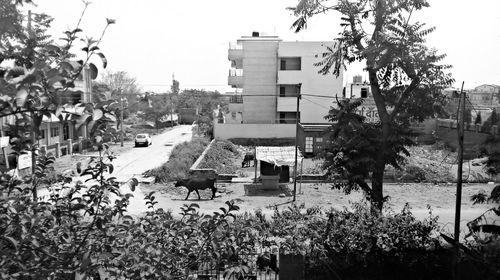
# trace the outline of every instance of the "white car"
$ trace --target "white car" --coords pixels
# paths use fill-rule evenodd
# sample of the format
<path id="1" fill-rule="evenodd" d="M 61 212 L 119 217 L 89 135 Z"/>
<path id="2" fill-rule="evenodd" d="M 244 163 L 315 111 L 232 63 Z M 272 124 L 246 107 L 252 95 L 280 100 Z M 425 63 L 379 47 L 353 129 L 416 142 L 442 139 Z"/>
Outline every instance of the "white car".
<path id="1" fill-rule="evenodd" d="M 135 147 L 142 146 L 146 146 L 152 145 L 152 139 L 150 135 L 145 133 L 141 134 L 137 134 L 135 138 Z"/>

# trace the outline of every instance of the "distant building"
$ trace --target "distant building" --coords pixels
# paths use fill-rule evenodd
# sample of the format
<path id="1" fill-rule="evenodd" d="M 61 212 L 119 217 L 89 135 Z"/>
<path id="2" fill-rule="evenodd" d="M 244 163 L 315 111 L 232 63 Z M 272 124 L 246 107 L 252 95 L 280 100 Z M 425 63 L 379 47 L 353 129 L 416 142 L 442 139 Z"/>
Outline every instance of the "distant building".
<path id="1" fill-rule="evenodd" d="M 500 93 L 500 86 L 496 85 L 491 85 L 485 84 L 477 87 L 473 89 L 468 91 L 467 95 L 472 104 L 476 106 L 485 107 L 490 109 L 500 107 L 500 99 L 499 101 Z"/>
<path id="2" fill-rule="evenodd" d="M 324 119 L 337 96 L 342 99 L 343 81 L 343 72 L 339 76 L 318 74 L 319 68 L 313 64 L 321 60 L 321 54 L 326 51 L 326 46 L 333 46 L 335 42 L 302 42 L 298 41 L 286 42 L 276 36 L 264 36 L 255 31 L 251 36 L 244 36 L 229 46 L 228 55 L 232 67 L 229 71 L 228 84 L 239 90 L 229 102 L 229 114 L 230 118 L 226 117 L 226 124 L 216 124 L 214 131 L 214 137 L 220 139 L 243 138 L 295 138 L 296 132 L 295 122 L 300 122 L 301 134 L 300 144 L 304 154 L 312 154 L 323 142 L 321 134 L 330 124 Z M 299 108 L 297 114 L 297 101 Z"/>

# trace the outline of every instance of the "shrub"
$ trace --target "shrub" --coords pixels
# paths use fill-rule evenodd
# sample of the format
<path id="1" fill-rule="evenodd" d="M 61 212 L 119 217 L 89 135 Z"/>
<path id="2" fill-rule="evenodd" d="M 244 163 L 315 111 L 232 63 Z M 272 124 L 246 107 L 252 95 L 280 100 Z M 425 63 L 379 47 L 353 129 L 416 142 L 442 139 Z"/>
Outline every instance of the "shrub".
<path id="1" fill-rule="evenodd" d="M 156 182 L 167 182 L 187 177 L 190 168 L 200 155 L 202 154 L 209 142 L 207 138 L 196 138 L 189 142 L 184 142 L 179 144 L 174 147 L 168 161 L 159 167 L 144 172 L 144 176 L 154 176 Z"/>
<path id="2" fill-rule="evenodd" d="M 228 173 L 233 174 L 239 169 L 239 165 L 235 163 L 236 160 L 239 155 L 239 153 L 235 145 L 228 141 L 221 140 L 223 141 L 214 141 L 213 143 L 198 166 L 200 168 L 211 168 L 217 170 L 218 173 Z"/>

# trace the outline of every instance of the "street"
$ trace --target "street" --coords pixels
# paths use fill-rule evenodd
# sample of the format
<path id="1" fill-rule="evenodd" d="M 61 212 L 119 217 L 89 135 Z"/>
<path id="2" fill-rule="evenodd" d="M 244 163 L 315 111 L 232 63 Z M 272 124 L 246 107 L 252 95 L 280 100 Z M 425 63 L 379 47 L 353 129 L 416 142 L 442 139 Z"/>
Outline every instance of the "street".
<path id="1" fill-rule="evenodd" d="M 134 177 L 142 177 L 142 173 L 148 170 L 159 166 L 168 161 L 169 157 L 174 146 L 179 143 L 192 140 L 192 125 L 180 125 L 164 133 L 158 135 L 152 136 L 152 145 L 148 147 L 135 147 L 133 142 L 127 144 L 132 146 L 128 152 L 122 153 L 113 161 L 114 171 L 111 175 L 117 178 L 121 182 L 125 182 Z M 125 185 L 121 187 L 122 193 L 132 193 L 134 197 L 130 197 L 128 211 L 132 213 L 138 213 L 148 211 L 144 199 L 144 193 L 139 185 L 133 192 Z"/>
<path id="2" fill-rule="evenodd" d="M 142 173 L 160 165 L 167 161 L 174 146 L 179 143 L 192 140 L 192 125 L 181 125 L 161 134 L 152 136 L 152 145 L 148 147 L 134 147 L 134 142 L 126 142 L 124 146 L 131 146 L 128 151 L 120 153 L 112 163 L 114 168 L 114 172 L 108 176 L 116 177 L 119 182 L 125 182 L 134 177 L 142 177 Z M 130 203 L 128 209 L 129 213 L 141 213 L 147 210 L 144 201 L 144 193 L 139 185 L 133 193 L 128 187 L 121 187 L 122 193 L 132 193 L 134 197 L 130 198 Z M 49 190 L 46 188 L 38 189 L 38 195 L 40 199 L 47 199 Z"/>

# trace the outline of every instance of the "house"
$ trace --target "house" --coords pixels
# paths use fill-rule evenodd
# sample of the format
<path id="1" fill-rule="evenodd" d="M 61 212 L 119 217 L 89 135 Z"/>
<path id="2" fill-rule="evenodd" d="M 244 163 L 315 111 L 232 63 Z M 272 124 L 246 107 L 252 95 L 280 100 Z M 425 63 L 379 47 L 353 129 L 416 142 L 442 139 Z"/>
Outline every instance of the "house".
<path id="1" fill-rule="evenodd" d="M 483 84 L 483 85 L 478 86 L 471 90 L 469 90 L 467 94 L 470 101 L 473 105 L 479 107 L 483 107 L 491 109 L 500 107 L 500 86 L 494 85 Z"/>
<path id="2" fill-rule="evenodd" d="M 284 41 L 278 37 L 262 35 L 258 32 L 253 32 L 251 36 L 244 36 L 229 45 L 228 56 L 231 63 L 228 79 L 228 84 L 237 90 L 229 101 L 229 117 L 226 116 L 226 123 L 219 123 L 214 126 L 214 138 L 222 139 L 295 139 L 296 133 L 301 138 L 297 140 L 301 148 L 308 156 L 315 152 L 315 146 L 321 144 L 323 140 L 321 134 L 330 124 L 324 119 L 337 96 L 341 99 L 343 90 L 343 71 L 339 76 L 318 74 L 320 68 L 313 65 L 321 60 L 322 55 L 326 50 L 327 46 L 333 46 L 335 42 L 316 42 Z M 300 131 L 297 133 L 297 123 Z"/>
<path id="3" fill-rule="evenodd" d="M 54 115 L 49 116 L 43 116 L 42 122 L 39 128 L 39 134 L 36 143 L 41 147 L 58 155 L 69 153 L 73 149 L 73 145 L 80 137 L 83 139 L 89 136 L 87 126 L 83 125 L 78 129 L 76 129 L 75 121 L 70 117 L 66 118 L 63 116 L 64 122 Z M 89 68 L 83 68 L 81 79 L 76 79 L 74 88 L 58 95 L 59 102 L 63 104 L 75 104 L 85 102 L 91 102 L 91 80 Z M 6 135 L 8 135 L 8 126 L 15 124 L 15 116 L 7 116 L 0 119 L 0 127 L 4 130 Z M 15 157 L 11 155 L 13 151 L 10 146 L 6 146 L 2 151 L 2 155 L 0 159 L 4 165 L 4 159 L 3 152 L 9 156 L 9 158 Z M 15 162 L 15 159 L 9 159 L 9 162 Z M 63 115 L 68 115 L 64 113 Z"/>

